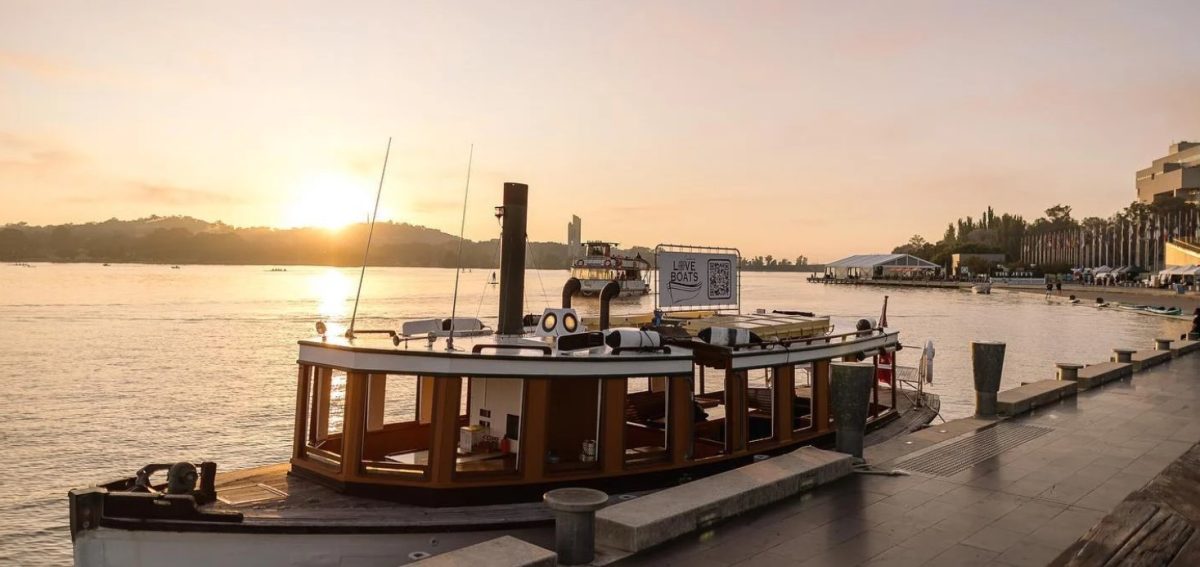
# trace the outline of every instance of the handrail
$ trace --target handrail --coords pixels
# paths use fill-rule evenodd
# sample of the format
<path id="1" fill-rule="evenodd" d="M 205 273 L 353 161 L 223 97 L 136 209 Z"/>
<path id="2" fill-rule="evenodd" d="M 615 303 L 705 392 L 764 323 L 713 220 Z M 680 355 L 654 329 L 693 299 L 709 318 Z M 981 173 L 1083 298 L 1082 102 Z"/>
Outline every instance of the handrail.
<path id="1" fill-rule="evenodd" d="M 472 353 L 476 354 L 480 353 L 485 349 L 508 350 L 536 350 L 540 352 L 544 355 L 549 355 L 553 353 L 551 347 L 543 345 L 528 345 L 506 344 L 477 344 L 472 349 Z"/>

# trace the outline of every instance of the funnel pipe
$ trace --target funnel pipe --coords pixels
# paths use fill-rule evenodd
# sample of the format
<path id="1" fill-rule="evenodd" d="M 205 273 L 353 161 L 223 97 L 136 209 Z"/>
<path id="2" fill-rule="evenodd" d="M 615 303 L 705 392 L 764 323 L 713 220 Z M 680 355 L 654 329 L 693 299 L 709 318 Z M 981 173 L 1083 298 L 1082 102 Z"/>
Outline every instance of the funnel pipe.
<path id="1" fill-rule="evenodd" d="M 564 286 L 562 293 L 562 308 L 566 309 L 572 307 L 572 296 L 581 289 L 581 283 L 579 279 L 571 276 L 567 281 Z"/>
<path id="2" fill-rule="evenodd" d="M 528 188 L 526 184 L 506 182 L 504 186 L 500 278 L 500 295 L 499 318 L 496 333 L 502 335 L 519 335 L 524 332 L 523 319 L 524 273 L 525 265 Z"/>
<path id="3" fill-rule="evenodd" d="M 604 287 L 600 293 L 599 297 L 600 309 L 599 320 L 600 330 L 605 330 L 609 328 L 610 300 L 620 294 L 620 285 L 615 281 L 610 281 Z"/>

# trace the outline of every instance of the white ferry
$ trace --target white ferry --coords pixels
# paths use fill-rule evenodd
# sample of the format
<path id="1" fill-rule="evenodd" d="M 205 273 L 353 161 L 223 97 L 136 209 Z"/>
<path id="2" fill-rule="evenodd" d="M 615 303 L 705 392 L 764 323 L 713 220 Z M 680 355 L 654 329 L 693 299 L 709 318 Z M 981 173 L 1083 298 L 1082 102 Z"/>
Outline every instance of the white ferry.
<path id="1" fill-rule="evenodd" d="M 595 241 L 589 241 L 584 244 L 585 255 L 574 261 L 571 270 L 571 277 L 578 279 L 581 285 L 578 293 L 587 296 L 598 295 L 609 282 L 616 281 L 620 289 L 619 294 L 623 296 L 648 294 L 650 290 L 648 279 L 650 264 L 638 254 L 634 257 L 616 255 L 612 252 L 618 243 Z"/>

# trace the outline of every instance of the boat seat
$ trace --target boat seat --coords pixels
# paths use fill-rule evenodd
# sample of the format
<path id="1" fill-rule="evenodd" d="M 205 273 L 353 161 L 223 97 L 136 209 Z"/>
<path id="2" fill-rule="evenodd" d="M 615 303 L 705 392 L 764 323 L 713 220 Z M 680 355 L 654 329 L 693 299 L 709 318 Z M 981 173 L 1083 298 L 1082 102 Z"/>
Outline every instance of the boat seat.
<path id="1" fill-rule="evenodd" d="M 422 320 L 405 321 L 402 325 L 401 333 L 406 336 L 423 335 L 430 333 L 441 331 L 441 320 L 437 319 L 424 319 Z"/>

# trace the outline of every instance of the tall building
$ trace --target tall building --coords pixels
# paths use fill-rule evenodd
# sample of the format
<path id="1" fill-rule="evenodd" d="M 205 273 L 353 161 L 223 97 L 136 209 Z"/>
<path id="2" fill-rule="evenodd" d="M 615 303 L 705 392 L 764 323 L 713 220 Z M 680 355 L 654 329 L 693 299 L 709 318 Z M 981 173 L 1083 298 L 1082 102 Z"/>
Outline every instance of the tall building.
<path id="1" fill-rule="evenodd" d="M 572 215 L 572 219 L 567 228 L 567 242 L 569 249 L 574 250 L 582 245 L 581 230 L 581 220 L 578 216 Z"/>
<path id="2" fill-rule="evenodd" d="M 1200 203 L 1200 143 L 1183 141 L 1171 145 L 1167 156 L 1154 160 L 1151 167 L 1136 172 L 1136 186 L 1139 200 L 1148 203 L 1166 197 L 1175 196 L 1184 197 L 1193 203 Z"/>

